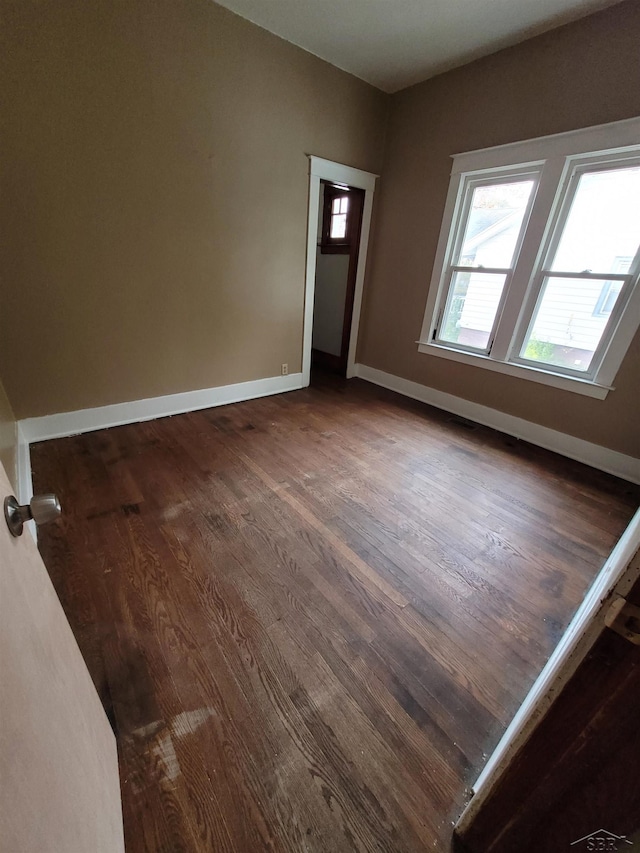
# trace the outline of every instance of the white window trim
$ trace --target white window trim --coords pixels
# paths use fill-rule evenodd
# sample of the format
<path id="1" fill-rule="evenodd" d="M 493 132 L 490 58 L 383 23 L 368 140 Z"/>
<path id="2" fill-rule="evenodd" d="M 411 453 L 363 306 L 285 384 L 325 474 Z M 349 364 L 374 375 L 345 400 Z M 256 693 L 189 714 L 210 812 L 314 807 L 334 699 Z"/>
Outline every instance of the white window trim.
<path id="1" fill-rule="evenodd" d="M 470 354 L 434 343 L 417 342 L 419 352 L 426 354 L 439 356 L 449 360 L 523 379 L 533 381 L 599 399 L 605 399 L 610 390 L 615 390 L 612 386 L 603 385 L 579 378 L 568 377 L 564 375 L 523 365 L 506 362 L 498 361 L 485 355 Z"/>
<path id="2" fill-rule="evenodd" d="M 542 172 L 542 163 L 533 166 L 504 170 L 497 176 L 495 170 L 489 178 L 474 173 L 460 176 L 459 195 L 460 215 L 455 218 L 462 222 L 467 220 L 475 189 L 487 183 L 510 182 L 530 179 L 535 183 L 524 213 L 521 227 L 513 253 L 512 261 L 508 268 L 483 268 L 481 272 L 505 275 L 505 283 L 484 353 L 488 353 L 496 334 L 496 329 L 505 304 L 505 300 L 515 271 L 515 261 L 519 256 L 522 240 L 531 212 Z M 447 256 L 448 262 L 442 272 L 441 292 L 447 290 L 450 296 L 452 292 L 451 282 L 456 272 L 464 268 L 463 264 L 452 264 L 449 260 L 458 256 L 465 237 L 464 230 L 459 228 L 456 240 L 452 240 L 451 251 Z M 478 353 L 479 349 L 462 345 L 456 349 L 467 350 L 474 354 Z M 438 320 L 446 313 L 446 307 L 443 303 Z M 451 346 L 447 342 L 441 341 L 443 347 Z"/>
<path id="3" fill-rule="evenodd" d="M 560 191 L 569 172 L 579 163 L 598 157 L 610 157 L 636 151 L 640 142 L 640 117 L 623 121 L 461 154 L 453 156 L 452 178 L 449 186 L 420 339 L 417 343 L 419 352 L 440 357 L 601 399 L 606 397 L 631 342 L 640 325 L 640 283 L 636 280 L 596 377 L 587 377 L 509 360 L 516 344 L 526 331 L 522 326 L 528 324 L 528 312 L 520 309 L 530 301 L 531 275 L 542 257 L 548 253 L 550 233 L 559 213 Z M 438 320 L 436 309 L 448 280 L 446 274 L 453 247 L 452 223 L 461 203 L 466 177 L 471 173 L 476 177 L 501 171 L 536 169 L 542 169 L 529 222 L 526 243 L 517 259 L 514 277 L 520 284 L 520 292 L 509 294 L 501 308 L 505 321 L 497 328 L 491 356 L 443 345 L 433 340 Z M 521 321 L 517 324 L 515 318 L 521 314 Z"/>

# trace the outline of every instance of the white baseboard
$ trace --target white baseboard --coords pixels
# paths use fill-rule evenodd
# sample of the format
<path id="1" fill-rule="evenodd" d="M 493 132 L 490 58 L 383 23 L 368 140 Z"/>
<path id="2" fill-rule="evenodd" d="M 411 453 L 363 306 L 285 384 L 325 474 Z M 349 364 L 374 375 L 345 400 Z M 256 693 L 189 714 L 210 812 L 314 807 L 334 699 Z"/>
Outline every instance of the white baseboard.
<path id="1" fill-rule="evenodd" d="M 372 383 L 454 414 L 513 436 L 634 483 L 640 483 L 640 459 L 635 458 L 534 423 L 385 372 L 362 364 L 355 364 L 355 375 Z"/>
<path id="2" fill-rule="evenodd" d="M 110 427 L 139 422 L 252 399 L 298 389 L 303 387 L 303 373 L 285 375 L 240 383 L 105 406 L 25 419 L 18 424 L 27 445 L 34 442 L 69 436 Z"/>

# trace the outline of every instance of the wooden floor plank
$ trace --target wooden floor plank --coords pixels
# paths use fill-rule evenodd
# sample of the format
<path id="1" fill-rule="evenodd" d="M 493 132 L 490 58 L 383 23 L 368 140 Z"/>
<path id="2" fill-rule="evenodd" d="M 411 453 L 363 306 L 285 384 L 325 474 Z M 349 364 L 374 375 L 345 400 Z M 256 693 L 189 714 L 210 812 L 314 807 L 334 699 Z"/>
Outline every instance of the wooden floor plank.
<path id="1" fill-rule="evenodd" d="M 58 492 L 65 512 L 60 522 L 40 530 L 40 549 L 116 733 L 119 748 L 127 851 L 227 851 L 235 853 L 449 850 L 452 825 L 477 774 L 638 504 L 638 487 L 361 382 L 321 378 L 308 390 L 34 445 L 32 457 L 36 490 Z"/>

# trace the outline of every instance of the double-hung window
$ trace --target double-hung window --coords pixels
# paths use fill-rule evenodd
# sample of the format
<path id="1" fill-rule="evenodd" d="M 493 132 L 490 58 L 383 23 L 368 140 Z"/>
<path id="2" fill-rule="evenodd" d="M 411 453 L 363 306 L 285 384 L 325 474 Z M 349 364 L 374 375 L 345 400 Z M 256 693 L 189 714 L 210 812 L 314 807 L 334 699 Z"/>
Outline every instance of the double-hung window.
<path id="1" fill-rule="evenodd" d="M 441 303 L 439 321 L 436 325 L 434 339 L 441 343 L 474 352 L 490 353 L 496 327 L 511 278 L 539 177 L 539 170 L 514 173 L 504 176 L 466 176 L 463 198 L 454 247 L 446 270 L 445 297 Z"/>
<path id="2" fill-rule="evenodd" d="M 640 322 L 640 119 L 456 156 L 419 348 L 424 352 L 604 398 Z"/>

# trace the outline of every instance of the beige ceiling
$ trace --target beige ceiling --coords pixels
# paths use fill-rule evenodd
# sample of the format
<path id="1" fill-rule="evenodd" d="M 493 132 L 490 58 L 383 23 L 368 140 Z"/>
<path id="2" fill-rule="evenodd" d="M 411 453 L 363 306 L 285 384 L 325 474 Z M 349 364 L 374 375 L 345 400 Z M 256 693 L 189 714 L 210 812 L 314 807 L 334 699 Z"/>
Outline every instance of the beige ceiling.
<path id="1" fill-rule="evenodd" d="M 618 0 L 216 0 L 222 5 L 241 16 L 387 92 L 393 92 L 544 31 L 614 4 Z"/>

